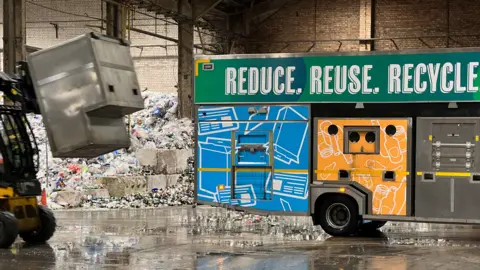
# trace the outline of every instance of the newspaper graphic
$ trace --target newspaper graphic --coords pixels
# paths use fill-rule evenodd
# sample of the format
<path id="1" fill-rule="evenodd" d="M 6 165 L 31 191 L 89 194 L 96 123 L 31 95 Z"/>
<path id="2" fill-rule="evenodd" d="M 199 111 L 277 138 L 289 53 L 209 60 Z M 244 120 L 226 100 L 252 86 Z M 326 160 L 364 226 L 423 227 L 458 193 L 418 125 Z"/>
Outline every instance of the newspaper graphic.
<path id="1" fill-rule="evenodd" d="M 246 207 L 248 206 L 252 206 L 256 205 L 256 195 L 254 191 L 253 185 L 238 185 L 240 186 L 235 186 L 235 198 L 237 202 L 237 205 Z"/>
<path id="2" fill-rule="evenodd" d="M 282 195 L 286 197 L 303 199 L 307 198 L 308 194 L 308 174 L 304 173 L 275 173 L 273 177 L 273 189 L 274 195 Z"/>
<path id="3" fill-rule="evenodd" d="M 219 203 L 230 203 L 231 199 L 231 187 L 225 187 L 225 189 L 223 190 L 218 190 L 218 186 L 217 188 L 217 192 L 215 195 L 215 201 Z"/>
<path id="4" fill-rule="evenodd" d="M 238 120 L 234 107 L 218 107 L 216 108 L 200 108 L 198 111 L 199 126 L 198 133 L 199 136 L 204 135 L 214 134 L 239 129 L 239 122 L 224 122 L 227 121 L 234 121 Z"/>

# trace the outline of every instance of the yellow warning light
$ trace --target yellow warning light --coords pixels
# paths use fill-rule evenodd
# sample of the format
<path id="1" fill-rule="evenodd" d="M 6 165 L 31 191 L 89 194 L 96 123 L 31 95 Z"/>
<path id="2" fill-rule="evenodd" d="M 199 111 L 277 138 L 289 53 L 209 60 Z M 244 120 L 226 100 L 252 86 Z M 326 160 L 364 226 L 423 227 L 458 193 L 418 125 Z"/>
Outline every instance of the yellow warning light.
<path id="1" fill-rule="evenodd" d="M 225 185 L 221 184 L 223 185 L 219 185 L 218 188 L 218 190 L 224 190 L 225 189 Z"/>
<path id="2" fill-rule="evenodd" d="M 339 191 L 343 193 L 346 191 L 346 188 L 342 187 L 340 189 L 339 187 Z"/>

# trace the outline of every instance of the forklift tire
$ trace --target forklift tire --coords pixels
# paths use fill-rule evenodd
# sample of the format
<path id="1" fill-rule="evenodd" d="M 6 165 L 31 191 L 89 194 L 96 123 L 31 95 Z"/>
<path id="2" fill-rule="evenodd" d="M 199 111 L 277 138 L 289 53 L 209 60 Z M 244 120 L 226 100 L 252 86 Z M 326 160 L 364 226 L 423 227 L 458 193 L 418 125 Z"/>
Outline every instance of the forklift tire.
<path id="1" fill-rule="evenodd" d="M 50 239 L 53 235 L 56 229 L 56 220 L 52 211 L 46 207 L 39 205 L 38 208 L 40 227 L 33 231 L 23 232 L 20 233 L 21 238 L 26 242 L 30 244 L 40 244 L 44 243 Z"/>
<path id="2" fill-rule="evenodd" d="M 360 229 L 361 231 L 368 232 L 372 232 L 377 230 L 384 226 L 387 222 L 388 221 L 371 221 L 368 223 L 361 224 Z"/>
<path id="3" fill-rule="evenodd" d="M 18 222 L 16 218 L 12 213 L 8 212 L 0 212 L 0 248 L 5 249 L 5 248 L 9 248 L 15 241 L 19 233 Z"/>
<path id="4" fill-rule="evenodd" d="M 332 236 L 349 236 L 358 232 L 361 219 L 358 213 L 358 207 L 355 201 L 348 196 L 340 195 L 328 196 L 321 205 L 319 211 L 319 222 L 323 230 L 328 234 Z"/>

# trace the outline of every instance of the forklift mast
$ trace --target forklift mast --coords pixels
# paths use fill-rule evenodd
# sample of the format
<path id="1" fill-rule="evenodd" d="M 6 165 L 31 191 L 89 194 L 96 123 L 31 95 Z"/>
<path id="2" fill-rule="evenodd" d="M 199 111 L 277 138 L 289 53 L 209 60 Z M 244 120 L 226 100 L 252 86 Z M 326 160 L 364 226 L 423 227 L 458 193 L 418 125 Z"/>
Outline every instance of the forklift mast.
<path id="1" fill-rule="evenodd" d="M 38 148 L 33 131 L 27 119 L 27 113 L 39 114 L 40 112 L 26 62 L 20 62 L 18 67 L 18 74 L 12 76 L 0 71 L 0 90 L 3 94 L 4 98 L 4 104 L 0 105 L 0 152 L 1 156 L 0 163 L 0 187 L 4 187 L 13 186 L 19 195 L 24 196 L 38 195 L 41 191 L 40 185 L 36 179 L 36 174 L 38 170 L 39 161 Z"/>

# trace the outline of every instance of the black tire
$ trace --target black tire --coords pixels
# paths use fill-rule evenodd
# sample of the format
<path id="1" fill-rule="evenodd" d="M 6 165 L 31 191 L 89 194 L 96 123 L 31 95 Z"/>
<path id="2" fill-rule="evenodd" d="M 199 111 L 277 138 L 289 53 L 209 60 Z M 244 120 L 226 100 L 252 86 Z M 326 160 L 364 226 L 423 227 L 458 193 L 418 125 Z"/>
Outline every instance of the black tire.
<path id="1" fill-rule="evenodd" d="M 358 232 L 361 218 L 358 214 L 358 206 L 356 202 L 349 197 L 342 195 L 334 195 L 326 198 L 321 205 L 318 213 L 320 217 L 317 217 L 322 228 L 327 234 L 334 236 L 349 236 Z"/>
<path id="2" fill-rule="evenodd" d="M 388 221 L 369 221 L 371 222 L 365 223 L 360 225 L 360 230 L 366 232 L 371 232 L 379 229 L 384 226 L 387 222 Z"/>
<path id="3" fill-rule="evenodd" d="M 30 244 L 40 244 L 44 243 L 50 239 L 53 235 L 56 229 L 56 220 L 52 211 L 46 207 L 38 205 L 38 210 L 40 223 L 40 227 L 33 231 L 23 232 L 20 233 L 21 238 L 26 242 Z"/>
<path id="4" fill-rule="evenodd" d="M 15 241 L 18 235 L 19 231 L 18 225 L 18 221 L 14 215 L 12 213 L 8 212 L 0 212 L 0 248 L 5 249 L 5 248 L 9 248 Z"/>

